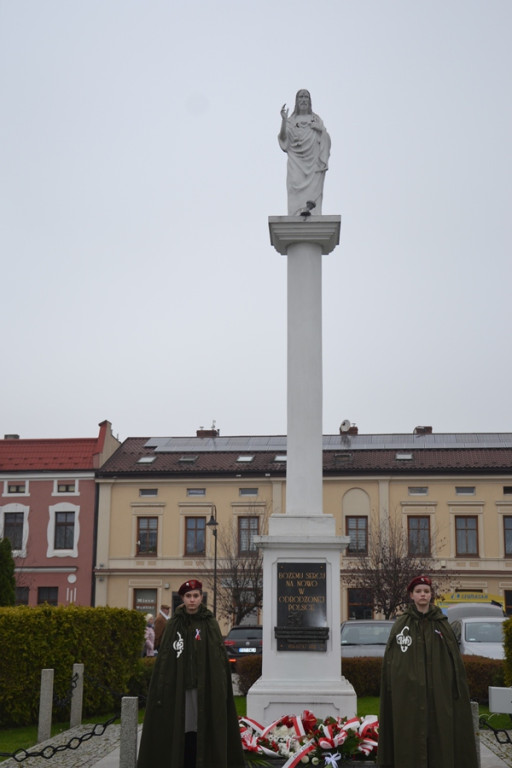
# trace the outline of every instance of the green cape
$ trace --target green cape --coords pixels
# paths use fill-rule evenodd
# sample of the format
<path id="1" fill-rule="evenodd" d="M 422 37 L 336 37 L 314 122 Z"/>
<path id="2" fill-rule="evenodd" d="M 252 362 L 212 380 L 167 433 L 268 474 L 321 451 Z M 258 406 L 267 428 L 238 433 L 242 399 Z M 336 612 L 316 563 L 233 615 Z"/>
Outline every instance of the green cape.
<path id="1" fill-rule="evenodd" d="M 234 704 L 229 663 L 218 624 L 210 611 L 201 605 L 197 614 L 189 616 L 180 605 L 173 618 L 168 621 L 154 667 L 148 697 L 137 768 L 183 768 L 184 738 L 185 689 L 197 683 L 198 707 L 197 768 L 243 768 L 244 761 L 237 716 Z"/>
<path id="2" fill-rule="evenodd" d="M 380 703 L 378 765 L 388 768 L 478 768 L 473 722 L 466 676 L 456 639 L 446 617 L 438 607 L 431 605 L 427 614 L 421 614 L 413 605 L 393 625 L 383 660 Z"/>

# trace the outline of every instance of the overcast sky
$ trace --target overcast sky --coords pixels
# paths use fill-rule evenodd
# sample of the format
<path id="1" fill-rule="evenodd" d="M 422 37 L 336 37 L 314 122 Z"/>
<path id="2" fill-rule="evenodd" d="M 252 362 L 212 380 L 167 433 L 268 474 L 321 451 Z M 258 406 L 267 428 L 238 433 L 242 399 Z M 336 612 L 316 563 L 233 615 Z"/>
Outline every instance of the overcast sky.
<path id="1" fill-rule="evenodd" d="M 257 4 L 239 0 L 0 0 L 0 221 L 2 345 L 0 431 L 27 438 L 95 436 L 98 422 L 108 418 L 118 436 L 189 435 L 215 421 L 222 435 L 286 433 L 286 260 L 269 245 L 268 216 L 286 214 L 286 158 L 277 141 L 282 103 L 293 105 L 296 90 L 307 87 L 332 139 L 330 166 L 325 183 L 323 213 L 342 215 L 341 245 L 323 259 L 323 333 L 324 433 L 335 433 L 344 418 L 358 425 L 360 433 L 411 432 L 416 425 L 431 424 L 436 432 L 511 431 L 512 125 L 512 2 L 508 0 L 258 0 Z"/>

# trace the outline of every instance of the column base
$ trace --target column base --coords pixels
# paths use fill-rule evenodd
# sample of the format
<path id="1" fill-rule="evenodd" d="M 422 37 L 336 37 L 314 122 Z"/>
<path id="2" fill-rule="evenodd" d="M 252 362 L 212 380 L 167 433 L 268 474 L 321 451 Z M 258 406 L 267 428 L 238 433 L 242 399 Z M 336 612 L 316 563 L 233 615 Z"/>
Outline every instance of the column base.
<path id="1" fill-rule="evenodd" d="M 261 678 L 252 686 L 247 695 L 247 715 L 262 725 L 268 724 L 285 715 L 300 715 L 306 709 L 312 712 L 317 718 L 336 717 L 354 717 L 357 713 L 357 697 L 353 687 L 344 677 L 340 676 L 336 679 L 308 681 L 301 679 L 295 681 L 287 679 L 265 680 Z"/>

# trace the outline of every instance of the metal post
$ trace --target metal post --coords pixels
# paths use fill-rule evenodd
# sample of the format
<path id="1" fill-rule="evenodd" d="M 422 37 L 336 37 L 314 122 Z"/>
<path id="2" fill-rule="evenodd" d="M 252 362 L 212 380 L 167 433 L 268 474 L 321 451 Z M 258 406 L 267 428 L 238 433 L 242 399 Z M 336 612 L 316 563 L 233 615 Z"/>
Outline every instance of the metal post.
<path id="1" fill-rule="evenodd" d="M 213 613 L 216 619 L 217 599 L 217 527 L 219 524 L 217 520 L 217 510 L 215 505 L 212 505 L 212 512 L 210 520 L 208 521 L 207 526 L 211 528 L 214 538 L 214 565 L 213 588 Z"/>
<path id="2" fill-rule="evenodd" d="M 49 739 L 51 735 L 53 697 L 54 669 L 41 669 L 41 676 L 39 712 L 38 733 L 37 738 L 38 744 Z"/>
<path id="3" fill-rule="evenodd" d="M 70 723 L 70 728 L 73 728 L 81 724 L 82 720 L 83 696 L 84 672 L 84 663 L 75 663 L 73 666 L 73 681 L 76 675 L 76 682 L 73 686 L 71 694 Z"/>
<path id="4" fill-rule="evenodd" d="M 138 710 L 138 697 L 123 697 L 121 705 L 120 753 L 119 768 L 135 768 L 137 759 Z"/>

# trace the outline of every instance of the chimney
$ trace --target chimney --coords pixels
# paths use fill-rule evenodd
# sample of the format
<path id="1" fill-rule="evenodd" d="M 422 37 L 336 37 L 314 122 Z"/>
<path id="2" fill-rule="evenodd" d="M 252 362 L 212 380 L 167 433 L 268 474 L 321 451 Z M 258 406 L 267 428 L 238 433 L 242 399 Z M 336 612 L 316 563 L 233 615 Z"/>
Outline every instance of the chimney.
<path id="1" fill-rule="evenodd" d="M 416 426 L 414 429 L 413 434 L 416 435 L 428 435 L 432 434 L 433 428 L 432 430 L 432 426 Z"/>
<path id="2" fill-rule="evenodd" d="M 4 434 L 4 439 L 7 440 L 19 440 L 20 438 L 19 434 Z"/>
<path id="3" fill-rule="evenodd" d="M 355 425 L 351 425 L 347 432 L 348 435 L 358 435 L 358 427 Z"/>
<path id="4" fill-rule="evenodd" d="M 219 436 L 219 430 L 217 429 L 205 429 L 201 428 L 197 430 L 196 431 L 196 437 L 201 438 L 214 438 Z"/>

